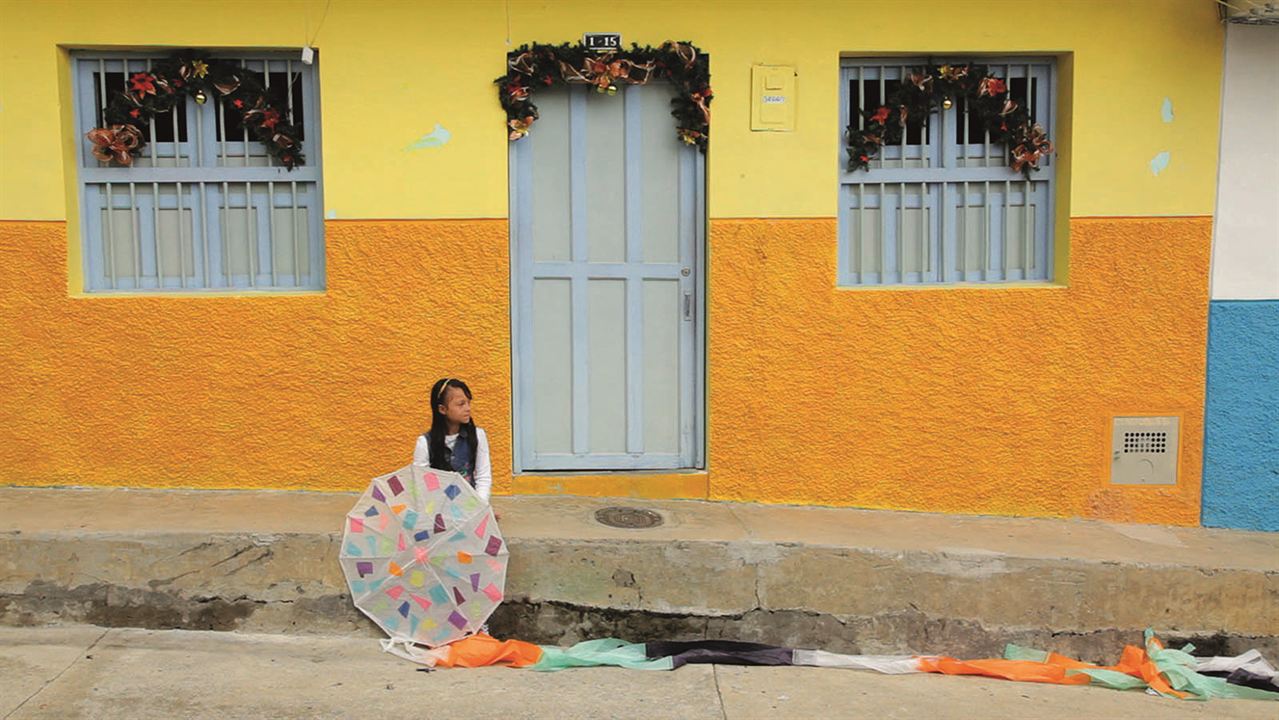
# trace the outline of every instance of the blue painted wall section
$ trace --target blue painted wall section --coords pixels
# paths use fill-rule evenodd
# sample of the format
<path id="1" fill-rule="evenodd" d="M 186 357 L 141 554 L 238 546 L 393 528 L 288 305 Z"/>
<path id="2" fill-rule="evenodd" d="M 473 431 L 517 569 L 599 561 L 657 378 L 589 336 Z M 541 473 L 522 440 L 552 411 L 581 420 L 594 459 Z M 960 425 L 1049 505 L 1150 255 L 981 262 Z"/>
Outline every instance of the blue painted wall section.
<path id="1" fill-rule="evenodd" d="M 1279 300 L 1219 301 L 1211 302 L 1208 353 L 1203 516 L 1201 521 L 1207 526 L 1279 531 Z"/>

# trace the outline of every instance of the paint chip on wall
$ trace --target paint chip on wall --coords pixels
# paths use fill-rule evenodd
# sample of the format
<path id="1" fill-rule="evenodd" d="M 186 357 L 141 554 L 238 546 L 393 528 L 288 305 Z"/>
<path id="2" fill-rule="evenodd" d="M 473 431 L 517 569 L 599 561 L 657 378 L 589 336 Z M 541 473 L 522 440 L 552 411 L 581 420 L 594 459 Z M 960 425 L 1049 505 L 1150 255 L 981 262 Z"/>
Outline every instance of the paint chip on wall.
<path id="1" fill-rule="evenodd" d="M 337 219 L 337 213 L 335 209 L 328 209 L 325 215 L 326 219 Z"/>
<path id="2" fill-rule="evenodd" d="M 1162 151 L 1155 156 L 1149 163 L 1151 171 L 1156 177 L 1169 166 L 1171 157 L 1169 151 Z"/>
<path id="3" fill-rule="evenodd" d="M 1172 123 L 1174 119 L 1173 106 L 1170 98 L 1165 97 L 1161 107 L 1161 118 L 1164 123 Z"/>
<path id="4" fill-rule="evenodd" d="M 449 142 L 451 138 L 451 133 L 439 123 L 436 123 L 433 130 L 405 148 L 405 151 L 419 150 L 443 146 Z"/>

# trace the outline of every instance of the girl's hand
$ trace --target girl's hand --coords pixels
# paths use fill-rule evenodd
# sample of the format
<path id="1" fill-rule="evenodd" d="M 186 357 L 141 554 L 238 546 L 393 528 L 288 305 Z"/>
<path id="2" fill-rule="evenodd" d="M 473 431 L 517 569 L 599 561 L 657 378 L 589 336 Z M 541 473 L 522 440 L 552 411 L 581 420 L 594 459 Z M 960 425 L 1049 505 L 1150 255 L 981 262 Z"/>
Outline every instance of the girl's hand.
<path id="1" fill-rule="evenodd" d="M 502 514 L 495 509 L 493 510 L 494 518 L 495 520 L 500 521 L 502 516 L 500 515 Z"/>

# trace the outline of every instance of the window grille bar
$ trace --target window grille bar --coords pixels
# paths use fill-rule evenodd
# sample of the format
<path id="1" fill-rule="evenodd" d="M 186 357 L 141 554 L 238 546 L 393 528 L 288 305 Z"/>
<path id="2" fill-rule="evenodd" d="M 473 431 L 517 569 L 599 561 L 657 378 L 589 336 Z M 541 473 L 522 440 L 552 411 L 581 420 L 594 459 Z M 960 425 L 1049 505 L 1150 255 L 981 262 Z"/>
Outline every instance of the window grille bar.
<path id="1" fill-rule="evenodd" d="M 1010 249 L 1009 251 L 1011 237 L 1009 231 L 1009 207 L 1011 203 L 1011 182 L 1006 180 L 1004 183 L 1004 189 L 1003 200 L 1001 204 L 1002 214 L 1002 224 L 1001 228 L 1004 236 L 1003 246 L 1001 256 L 1001 279 L 1007 280 L 1010 266 Z"/>
<path id="2" fill-rule="evenodd" d="M 248 267 L 248 278 L 250 287 L 256 287 L 257 263 L 255 263 L 257 245 L 254 235 L 253 221 L 252 190 L 250 181 L 245 183 L 246 202 L 245 207 L 246 255 Z M 245 155 L 247 161 L 247 149 Z"/>
<path id="3" fill-rule="evenodd" d="M 151 167 L 157 166 L 156 129 L 155 118 L 153 114 L 148 121 L 149 136 L 150 140 L 149 144 L 149 148 L 151 159 Z M 151 59 L 145 60 L 145 68 L 146 72 L 150 73 L 152 66 Z"/>
<path id="4" fill-rule="evenodd" d="M 207 216 L 208 213 L 206 183 L 200 181 L 200 209 L 201 231 L 201 245 L 203 265 L 203 274 L 204 287 L 211 287 L 210 280 L 208 223 Z"/>
<path id="5" fill-rule="evenodd" d="M 858 202 L 857 220 L 854 237 L 854 247 L 855 251 L 853 267 L 857 275 L 858 281 L 860 284 L 864 272 L 862 255 L 863 251 L 863 222 L 865 210 L 864 193 L 864 185 L 859 183 L 857 186 Z"/>
<path id="6" fill-rule="evenodd" d="M 139 228 L 138 209 L 136 197 L 136 184 L 130 181 L 129 188 L 131 224 L 131 237 L 135 269 L 133 284 L 135 288 L 140 287 L 142 275 L 140 230 Z"/>
<path id="7" fill-rule="evenodd" d="M 113 290 L 118 288 L 115 257 L 114 256 L 115 248 L 112 187 L 111 183 L 105 183 L 106 201 L 106 213 L 105 232 L 106 248 L 105 255 L 108 268 L 108 276 Z"/>
<path id="8" fill-rule="evenodd" d="M 909 133 L 908 125 L 903 124 L 901 130 L 899 167 L 903 169 L 906 167 L 907 151 L 907 137 Z M 907 68 L 903 65 L 900 69 L 899 80 L 899 87 L 907 81 Z"/>
<path id="9" fill-rule="evenodd" d="M 878 196 L 879 206 L 879 234 L 878 238 L 879 274 L 882 282 L 888 268 L 884 268 L 886 256 L 887 233 L 886 202 L 886 183 L 880 183 Z"/>
<path id="10" fill-rule="evenodd" d="M 988 280 L 988 276 L 990 269 L 992 259 L 991 244 L 990 201 L 990 182 L 985 180 L 984 185 L 983 203 L 984 211 L 983 239 L 984 251 L 982 254 L 982 260 L 981 277 L 983 281 Z"/>
<path id="11" fill-rule="evenodd" d="M 296 181 L 290 181 L 290 188 L 291 213 L 290 218 L 290 235 L 294 259 L 294 285 L 299 287 L 303 284 L 302 277 L 300 248 L 297 237 L 297 185 Z"/>
<path id="12" fill-rule="evenodd" d="M 157 288 L 164 288 L 163 260 L 161 236 L 159 183 L 152 182 L 153 218 L 153 242 L 155 254 L 155 269 Z"/>
<path id="13" fill-rule="evenodd" d="M 1024 180 L 1023 221 L 1024 228 L 1023 255 L 1023 281 L 1030 278 L 1034 257 L 1033 220 L 1031 198 L 1031 184 L 1030 180 Z"/>
<path id="14" fill-rule="evenodd" d="M 920 184 L 922 214 L 919 238 L 921 252 L 924 262 L 924 272 L 931 273 L 932 269 L 932 260 L 931 245 L 929 238 L 931 231 L 931 221 L 932 205 L 928 202 L 931 193 L 924 182 Z"/>
<path id="15" fill-rule="evenodd" d="M 904 282 L 905 278 L 904 247 L 904 230 L 905 183 L 899 183 L 899 196 L 897 204 L 897 225 L 895 233 L 895 238 L 897 254 L 897 266 L 899 282 Z"/>
<path id="16" fill-rule="evenodd" d="M 1025 67 L 1026 79 L 1026 109 L 1032 123 L 1034 122 L 1035 110 L 1032 91 L 1032 66 L 1028 62 Z"/>
<path id="17" fill-rule="evenodd" d="M 98 83 L 100 90 L 100 96 L 97 111 L 98 120 L 97 127 L 106 127 L 106 109 L 109 105 L 109 101 L 106 84 L 106 67 L 105 60 L 100 58 L 98 62 L 99 67 L 98 78 Z"/>
<path id="18" fill-rule="evenodd" d="M 179 267 L 180 287 L 186 290 L 187 284 L 186 260 L 187 254 L 187 248 L 183 229 L 185 225 L 182 185 L 179 181 L 176 185 L 177 217 L 178 257 Z M 194 239 L 191 244 L 194 245 Z"/>
<path id="19" fill-rule="evenodd" d="M 268 245 L 271 274 L 271 283 L 273 287 L 278 285 L 277 259 L 276 251 L 274 226 L 275 206 L 274 183 L 269 181 L 267 182 L 268 191 L 267 216 L 268 240 Z"/>
<path id="20" fill-rule="evenodd" d="M 270 93 L 270 61 L 266 59 L 263 63 L 263 74 L 265 92 L 269 99 Z M 270 153 L 266 152 L 267 166 L 272 168 L 273 164 L 273 159 Z M 246 158 L 248 153 L 247 134 L 246 128 Z M 272 264 L 273 283 L 274 285 L 274 261 Z"/>
<path id="21" fill-rule="evenodd" d="M 222 251 L 222 263 L 226 287 L 230 288 L 234 286 L 232 278 L 230 261 L 229 238 L 227 234 L 227 229 L 230 225 L 229 186 L 227 182 L 223 182 L 220 201 L 221 209 L 220 213 L 221 221 L 219 225 L 222 230 L 222 236 L 220 240 Z"/>
<path id="22" fill-rule="evenodd" d="M 878 69 L 879 89 L 879 97 L 881 104 L 886 105 L 885 74 L 885 66 L 881 65 Z M 879 154 L 879 168 L 887 167 L 886 153 L 885 153 L 881 151 Z M 881 194 L 881 213 L 883 197 Z M 881 242 L 882 244 L 882 235 Z"/>
<path id="23" fill-rule="evenodd" d="M 856 82 L 858 103 L 857 101 L 856 123 L 858 130 L 865 130 L 863 110 L 865 101 L 864 98 L 864 83 L 863 74 L 859 68 L 856 74 Z"/>
<path id="24" fill-rule="evenodd" d="M 969 189 L 968 182 L 964 180 L 962 190 L 962 197 L 956 214 L 962 212 L 962 216 L 957 224 L 957 243 L 959 279 L 961 282 L 967 280 L 967 258 L 968 210 L 968 193 Z"/>
<path id="25" fill-rule="evenodd" d="M 178 120 L 178 106 L 176 105 L 169 113 L 172 121 L 173 131 L 174 155 L 174 167 L 182 167 L 181 158 L 182 160 L 182 144 L 180 141 L 180 134 Z"/>
<path id="26" fill-rule="evenodd" d="M 217 101 L 216 116 L 215 120 L 217 135 L 220 145 L 220 149 L 219 166 L 227 166 L 226 136 L 228 132 L 225 115 L 225 105 L 220 94 Z"/>
<path id="27" fill-rule="evenodd" d="M 198 105 L 194 110 L 196 125 L 196 136 L 194 145 L 196 150 L 196 156 L 198 159 L 198 163 L 202 168 L 205 164 L 204 132 L 203 121 L 204 114 Z"/>
<path id="28" fill-rule="evenodd" d="M 250 164 L 250 158 L 249 137 L 247 131 L 247 124 L 241 120 L 242 136 L 242 140 L 243 166 L 248 167 Z M 242 58 L 240 63 L 243 70 L 247 70 L 247 61 Z M 246 198 L 246 209 L 248 205 L 248 201 Z M 252 272 L 252 265 L 250 269 Z"/>

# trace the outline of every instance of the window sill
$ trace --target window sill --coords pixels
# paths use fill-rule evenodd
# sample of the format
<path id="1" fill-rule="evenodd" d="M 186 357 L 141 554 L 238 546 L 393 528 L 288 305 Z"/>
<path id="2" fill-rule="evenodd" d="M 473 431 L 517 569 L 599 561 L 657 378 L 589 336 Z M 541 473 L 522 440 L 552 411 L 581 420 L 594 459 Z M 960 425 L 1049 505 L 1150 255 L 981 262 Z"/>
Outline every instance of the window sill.
<path id="1" fill-rule="evenodd" d="M 918 292 L 941 291 L 994 291 L 1017 290 L 1064 290 L 1069 288 L 1068 284 L 1048 282 L 981 283 L 977 282 L 961 283 L 898 284 L 890 285 L 870 285 L 860 286 L 836 285 L 836 290 L 856 293 L 881 291 L 898 292 Z"/>
<path id="2" fill-rule="evenodd" d="M 327 295 L 327 290 L 267 290 L 263 289 L 205 290 L 190 289 L 192 290 L 143 291 L 112 291 L 72 292 L 68 295 L 73 299 L 89 299 L 108 298 L 112 299 L 129 298 L 139 299 L 172 298 L 188 299 L 201 298 L 251 297 L 258 298 L 311 297 L 323 297 Z"/>

